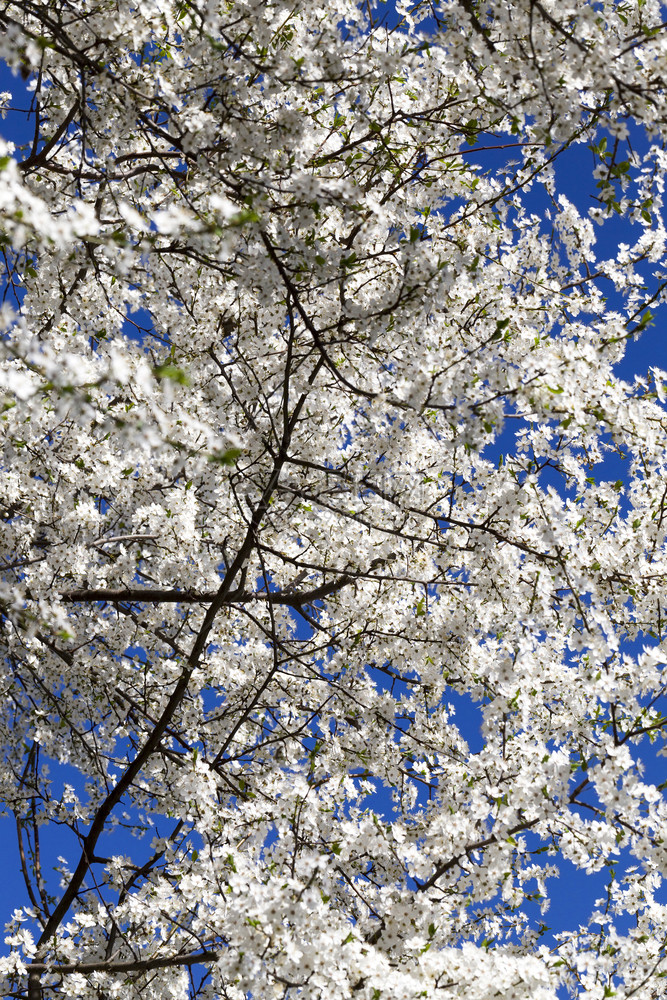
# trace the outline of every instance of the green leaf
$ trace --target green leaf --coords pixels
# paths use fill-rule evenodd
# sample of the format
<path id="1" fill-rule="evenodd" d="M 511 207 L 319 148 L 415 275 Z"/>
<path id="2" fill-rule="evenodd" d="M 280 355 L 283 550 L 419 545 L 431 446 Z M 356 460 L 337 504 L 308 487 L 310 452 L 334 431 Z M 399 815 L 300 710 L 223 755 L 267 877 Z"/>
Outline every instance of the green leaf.
<path id="1" fill-rule="evenodd" d="M 632 331 L 633 334 L 635 334 L 642 331 L 650 324 L 654 317 L 653 313 L 648 309 L 647 309 L 640 319 L 636 327 Z"/>
<path id="2" fill-rule="evenodd" d="M 231 447 L 221 453 L 215 453 L 208 456 L 208 459 L 211 463 L 223 466 L 229 466 L 233 465 L 242 453 L 242 449 L 237 447 Z"/>
<path id="3" fill-rule="evenodd" d="M 496 323 L 496 328 L 491 338 L 491 339 L 495 341 L 501 339 L 503 333 L 511 321 L 509 317 L 502 320 L 498 320 Z"/>
<path id="4" fill-rule="evenodd" d="M 158 379 L 168 379 L 185 386 L 189 386 L 190 382 L 189 378 L 184 370 L 173 364 L 169 363 L 154 366 L 153 375 Z"/>
<path id="5" fill-rule="evenodd" d="M 227 226 L 235 228 L 251 222 L 258 222 L 260 218 L 256 211 L 250 208 L 241 211 L 230 218 L 227 222 Z"/>

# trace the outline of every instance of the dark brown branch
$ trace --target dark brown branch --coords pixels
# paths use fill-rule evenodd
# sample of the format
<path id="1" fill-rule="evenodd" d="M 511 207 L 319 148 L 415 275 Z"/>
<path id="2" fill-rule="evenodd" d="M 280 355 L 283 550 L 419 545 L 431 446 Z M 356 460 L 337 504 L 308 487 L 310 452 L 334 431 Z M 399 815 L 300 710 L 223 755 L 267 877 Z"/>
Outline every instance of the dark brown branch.
<path id="1" fill-rule="evenodd" d="M 433 887 L 441 876 L 461 862 L 464 857 L 468 857 L 474 852 L 498 843 L 498 836 L 493 834 L 488 837 L 466 846 L 460 853 L 446 861 L 437 865 L 432 875 L 424 882 L 417 882 L 417 891 L 421 892 Z M 538 823 L 539 819 L 520 822 L 505 832 L 504 836 L 513 836 L 518 833 L 531 828 Z"/>
<path id="2" fill-rule="evenodd" d="M 50 151 L 51 151 L 66 132 L 73 120 L 77 110 L 79 101 L 77 100 L 72 107 L 69 112 L 52 137 L 47 141 L 45 145 L 39 152 L 33 153 L 25 160 L 17 164 L 20 171 L 25 171 L 37 167 L 44 164 Z"/>
<path id="3" fill-rule="evenodd" d="M 62 965 L 51 965 L 44 963 L 33 963 L 27 966 L 28 973 L 63 975 L 76 973 L 85 975 L 97 972 L 105 972 L 110 974 L 137 971 L 148 971 L 153 969 L 194 965 L 203 962 L 215 962 L 218 958 L 220 953 L 210 950 L 205 950 L 196 953 L 140 959 L 122 962 L 115 962 L 111 960 L 101 960 L 94 962 L 73 963 Z"/>
<path id="4" fill-rule="evenodd" d="M 475 31 L 483 40 L 490 52 L 495 54 L 496 47 L 489 37 L 488 30 L 481 23 L 476 15 L 475 8 L 472 0 L 461 0 L 461 4 L 465 10 Z"/>
<path id="5" fill-rule="evenodd" d="M 284 430 L 283 439 L 271 473 L 257 505 L 253 511 L 244 540 L 227 570 L 218 591 L 214 594 L 182 672 L 154 729 L 114 787 L 101 804 L 83 841 L 80 859 L 67 887 L 51 915 L 37 943 L 36 958 L 42 958 L 61 923 L 80 890 L 95 855 L 95 847 L 105 827 L 108 818 L 159 746 L 163 736 L 185 695 L 192 674 L 199 664 L 207 646 L 218 613 L 229 601 L 235 582 L 245 578 L 245 567 L 253 548 L 257 542 L 257 535 L 274 493 L 286 458 L 294 427 L 298 421 L 309 391 L 324 363 L 320 357 L 308 380 L 308 388 L 301 395 Z M 40 1000 L 42 993 L 37 964 L 29 968 L 28 1000 Z"/>
<path id="6" fill-rule="evenodd" d="M 375 398 L 378 393 L 365 390 L 351 383 L 341 372 L 329 356 L 320 336 L 320 332 L 302 305 L 297 289 L 290 277 L 287 270 L 265 232 L 261 231 L 260 235 L 270 257 L 276 267 L 285 286 L 291 295 L 297 310 L 304 324 L 311 335 L 315 345 L 328 369 L 338 381 L 354 393 L 369 399 Z"/>
<path id="7" fill-rule="evenodd" d="M 68 603 L 93 603 L 98 602 L 121 603 L 157 603 L 210 604 L 218 597 L 219 591 L 196 591 L 135 587 L 136 588 L 94 589 L 80 589 L 61 592 L 60 597 Z M 270 604 L 287 605 L 293 607 L 301 607 L 322 599 L 338 591 L 351 582 L 353 578 L 343 574 L 339 579 L 305 592 L 246 592 L 232 591 L 225 596 L 224 604 L 242 604 L 260 601 Z"/>

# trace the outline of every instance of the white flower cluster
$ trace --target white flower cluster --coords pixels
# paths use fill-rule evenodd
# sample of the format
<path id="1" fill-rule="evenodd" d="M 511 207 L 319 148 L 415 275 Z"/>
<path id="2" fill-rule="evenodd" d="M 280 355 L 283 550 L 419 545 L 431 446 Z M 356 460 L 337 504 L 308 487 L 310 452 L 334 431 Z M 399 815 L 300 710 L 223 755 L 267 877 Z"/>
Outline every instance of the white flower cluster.
<path id="1" fill-rule="evenodd" d="M 667 529 L 667 374 L 656 366 L 625 379 L 617 366 L 664 302 L 667 30 L 658 0 L 436 0 L 392 4 L 296 0 L 153 0 L 33 4 L 7 0 L 0 11 L 0 58 L 28 82 L 33 134 L 25 146 L 9 132 L 17 98 L 0 93 L 7 142 L 0 143 L 1 336 L 0 796 L 15 819 L 27 896 L 6 928 L 0 994 L 20 998 L 399 1000 L 555 1000 L 565 994 L 657 1000 L 666 968 L 667 800 L 654 763 L 665 748 Z M 603 898 L 547 929 L 554 880 L 604 884 Z"/>

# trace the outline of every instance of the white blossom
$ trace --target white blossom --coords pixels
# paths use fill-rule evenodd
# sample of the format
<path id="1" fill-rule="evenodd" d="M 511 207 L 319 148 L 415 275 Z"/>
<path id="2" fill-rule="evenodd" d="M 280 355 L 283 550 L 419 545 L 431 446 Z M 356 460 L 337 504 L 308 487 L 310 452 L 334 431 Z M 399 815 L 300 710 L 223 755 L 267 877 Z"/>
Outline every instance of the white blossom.
<path id="1" fill-rule="evenodd" d="M 14 93 L 0 92 L 0 229 L 3 275 L 0 351 L 2 574 L 0 580 L 2 807 L 15 818 L 27 888 L 5 929 L 1 995 L 40 1000 L 62 997 L 221 998 L 556 1000 L 565 994 L 652 1000 L 663 993 L 667 803 L 654 760 L 664 753 L 667 420 L 664 370 L 620 367 L 628 341 L 640 338 L 664 305 L 667 28 L 658 0 L 501 0 L 381 4 L 259 0 L 28 4 L 8 0 L 0 13 L 0 56 L 14 73 Z M 592 875 L 605 892 L 550 931 L 555 880 L 588 886 Z M 27 144 L 11 127 L 23 100 L 32 132 Z"/>

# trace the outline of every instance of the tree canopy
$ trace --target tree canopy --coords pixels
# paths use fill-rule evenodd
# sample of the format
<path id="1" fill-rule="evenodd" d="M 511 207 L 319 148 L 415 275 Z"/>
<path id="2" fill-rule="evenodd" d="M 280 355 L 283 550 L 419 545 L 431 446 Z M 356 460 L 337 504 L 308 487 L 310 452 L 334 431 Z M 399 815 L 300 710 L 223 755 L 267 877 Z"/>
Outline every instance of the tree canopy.
<path id="1" fill-rule="evenodd" d="M 619 370 L 627 345 L 649 325 L 667 289 L 663 204 L 667 151 L 667 24 L 658 0 L 436 0 L 396 4 L 303 0 L 6 0 L 0 10 L 0 58 L 14 73 L 0 130 L 0 232 L 4 273 L 0 349 L 2 572 L 1 576 L 0 797 L 15 822 L 27 897 L 8 925 L 1 994 L 29 1000 L 137 998 L 554 1000 L 568 995 L 656 1000 L 666 971 L 667 799 L 644 767 L 664 748 L 667 374 L 649 364 L 634 376 Z M 564 864 L 573 885 L 597 872 L 606 888 L 589 913 L 549 932 L 549 893 Z"/>

